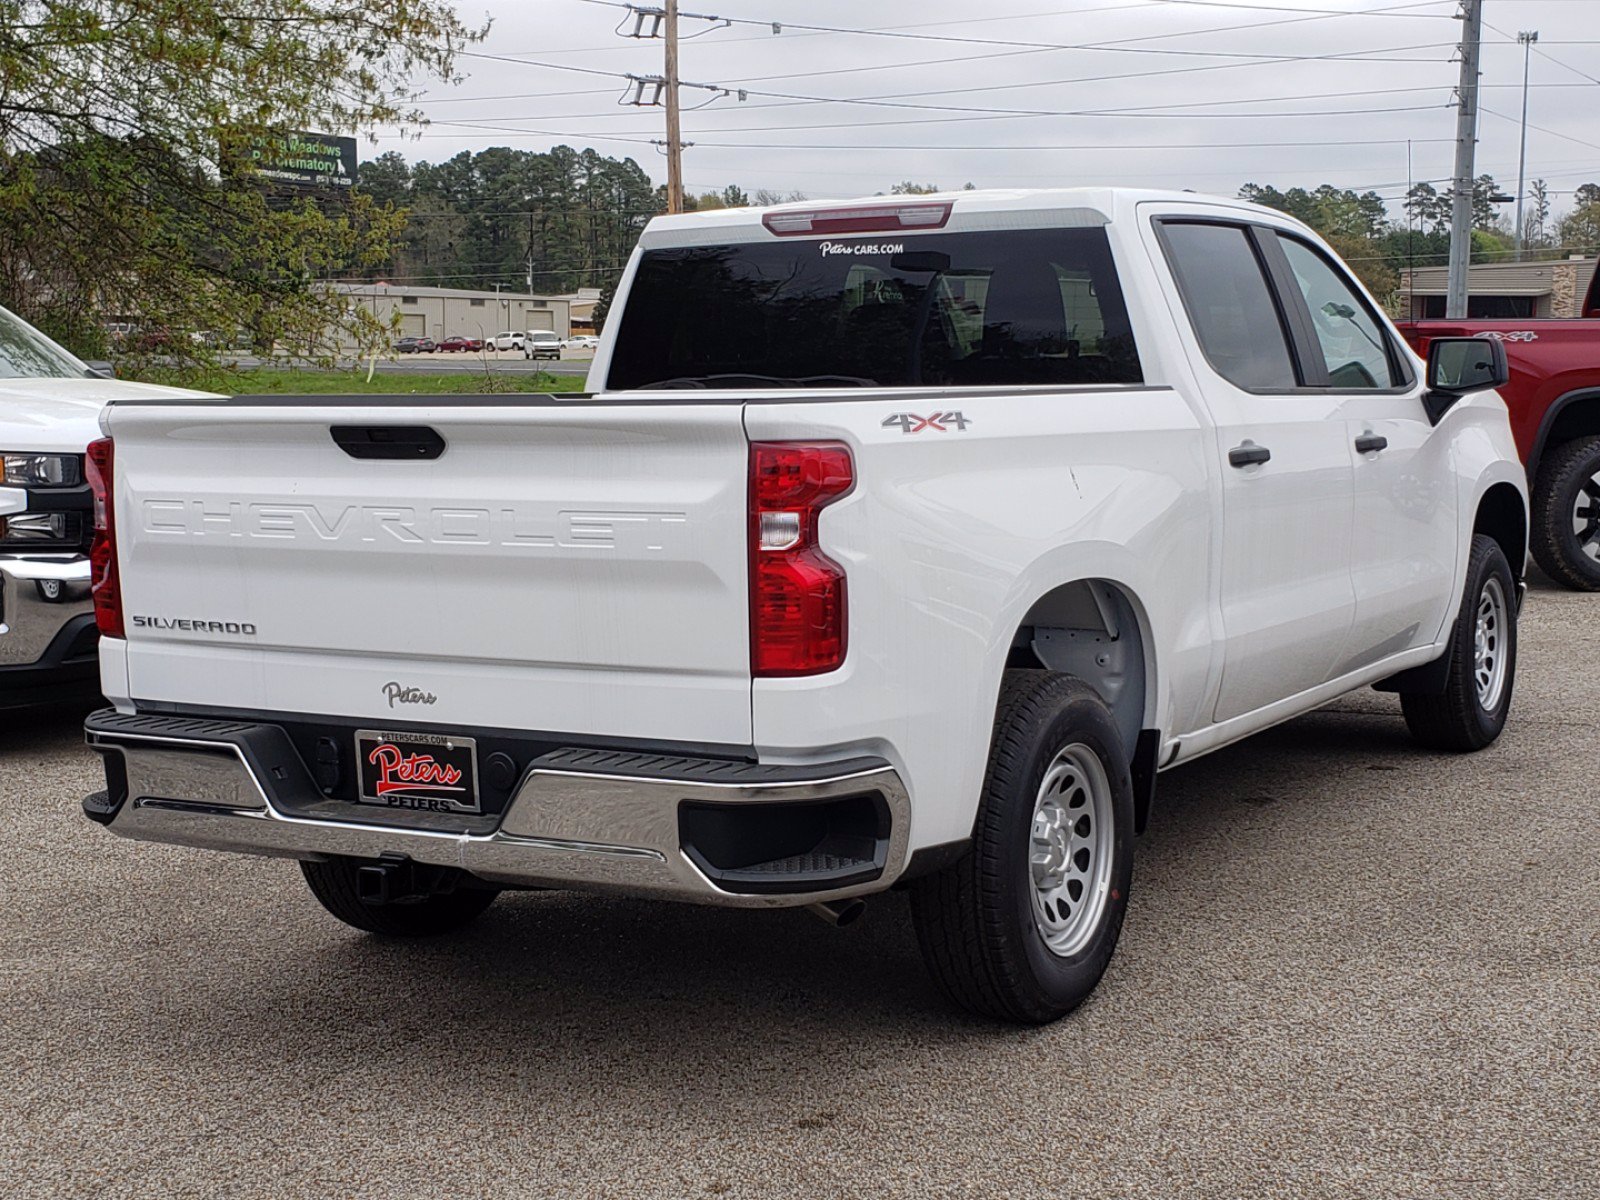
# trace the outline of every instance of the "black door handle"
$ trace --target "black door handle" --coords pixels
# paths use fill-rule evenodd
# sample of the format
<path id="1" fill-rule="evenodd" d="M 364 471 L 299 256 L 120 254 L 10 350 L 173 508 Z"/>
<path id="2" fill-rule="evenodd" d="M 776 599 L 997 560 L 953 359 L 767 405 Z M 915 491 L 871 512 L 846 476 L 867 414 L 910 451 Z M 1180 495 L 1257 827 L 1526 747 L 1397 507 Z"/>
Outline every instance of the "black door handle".
<path id="1" fill-rule="evenodd" d="M 1388 444 L 1387 437 L 1368 433 L 1357 438 L 1354 443 L 1355 449 L 1360 453 L 1376 452 L 1385 449 Z"/>
<path id="2" fill-rule="evenodd" d="M 1271 459 L 1271 453 L 1269 449 L 1247 440 L 1239 446 L 1229 450 L 1228 459 L 1231 465 L 1238 468 L 1266 463 Z"/>
<path id="3" fill-rule="evenodd" d="M 378 460 L 431 460 L 439 458 L 446 448 L 446 441 L 433 429 L 426 426 L 332 426 L 330 430 L 333 440 L 352 458 Z"/>

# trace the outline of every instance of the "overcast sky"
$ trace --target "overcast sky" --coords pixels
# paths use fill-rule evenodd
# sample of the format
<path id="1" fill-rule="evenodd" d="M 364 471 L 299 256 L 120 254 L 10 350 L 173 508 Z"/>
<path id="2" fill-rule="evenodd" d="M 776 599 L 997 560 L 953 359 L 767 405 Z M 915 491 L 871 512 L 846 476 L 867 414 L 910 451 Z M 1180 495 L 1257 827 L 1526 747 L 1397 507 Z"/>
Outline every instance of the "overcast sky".
<path id="1" fill-rule="evenodd" d="M 1114 184 L 1184 188 L 1230 194 L 1249 181 L 1288 187 L 1330 182 L 1399 199 L 1409 178 L 1445 185 L 1452 171 L 1458 0 L 991 0 L 682 0 L 684 11 L 736 19 L 732 27 L 684 19 L 681 78 L 748 91 L 745 99 L 686 88 L 684 126 L 686 188 L 799 190 L 815 198 L 871 194 L 902 180 L 985 187 Z M 617 36 L 625 10 L 584 0 L 470 0 L 458 6 L 466 20 L 493 19 L 489 38 L 459 63 L 466 80 L 455 87 L 432 85 L 421 105 L 432 122 L 415 140 L 388 134 L 363 154 L 398 148 L 409 159 L 434 161 L 496 144 L 541 151 L 560 143 L 636 160 L 659 182 L 666 163 L 649 141 L 664 136 L 661 109 L 618 106 L 627 73 L 660 74 L 663 43 Z M 1578 185 L 1600 177 L 1600 0 L 1486 0 L 1478 168 L 1515 189 L 1523 62 L 1518 30 L 1540 31 L 1531 66 L 1527 175 L 1548 180 L 1561 211 Z M 880 33 L 812 32 L 794 24 Z"/>

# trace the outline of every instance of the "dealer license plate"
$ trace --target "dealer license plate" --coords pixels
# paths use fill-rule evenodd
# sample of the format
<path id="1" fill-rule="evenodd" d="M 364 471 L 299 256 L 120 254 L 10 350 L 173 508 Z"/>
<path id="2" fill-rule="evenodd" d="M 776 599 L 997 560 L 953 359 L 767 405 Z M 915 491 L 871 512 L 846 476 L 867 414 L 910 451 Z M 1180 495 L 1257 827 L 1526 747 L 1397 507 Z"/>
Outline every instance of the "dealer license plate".
<path id="1" fill-rule="evenodd" d="M 473 738 L 359 729 L 355 734 L 359 782 L 358 799 L 364 803 L 437 812 L 480 812 L 475 743 Z"/>

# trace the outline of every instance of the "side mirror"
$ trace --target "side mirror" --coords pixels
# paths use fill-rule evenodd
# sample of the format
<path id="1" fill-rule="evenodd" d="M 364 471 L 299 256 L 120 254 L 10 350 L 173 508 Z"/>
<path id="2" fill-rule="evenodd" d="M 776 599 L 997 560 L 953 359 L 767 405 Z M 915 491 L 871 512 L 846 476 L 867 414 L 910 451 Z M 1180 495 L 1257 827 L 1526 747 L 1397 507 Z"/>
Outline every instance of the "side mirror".
<path id="1" fill-rule="evenodd" d="M 1430 422 L 1436 425 L 1451 406 L 1464 396 L 1474 392 L 1503 386 L 1509 379 L 1509 364 L 1503 343 L 1495 339 L 1464 337 L 1435 338 L 1428 345 L 1427 391 L 1423 399 Z"/>

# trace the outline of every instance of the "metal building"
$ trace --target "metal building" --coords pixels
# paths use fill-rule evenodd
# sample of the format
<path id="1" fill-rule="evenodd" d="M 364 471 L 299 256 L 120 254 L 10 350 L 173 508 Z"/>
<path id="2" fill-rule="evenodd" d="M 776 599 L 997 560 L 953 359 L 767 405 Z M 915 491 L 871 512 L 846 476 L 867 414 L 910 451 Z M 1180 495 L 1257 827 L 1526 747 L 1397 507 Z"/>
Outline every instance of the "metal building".
<path id="1" fill-rule="evenodd" d="M 453 335 L 486 339 L 507 331 L 553 330 L 563 339 L 571 336 L 571 299 L 563 296 L 541 296 L 506 290 L 488 291 L 379 283 L 369 285 L 341 284 L 337 286 L 369 307 L 380 321 L 388 322 L 394 313 L 399 316 L 396 336 L 428 337 L 438 341 Z"/>

